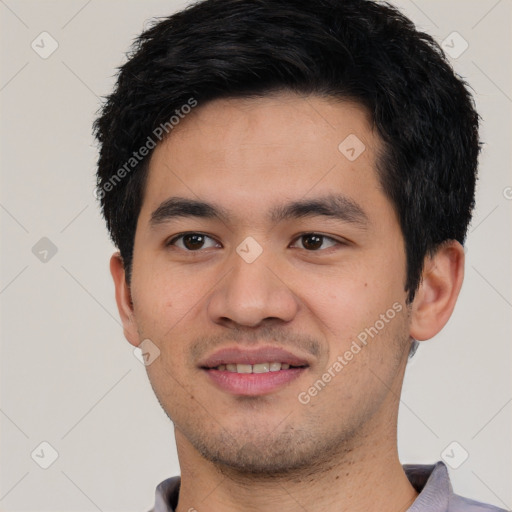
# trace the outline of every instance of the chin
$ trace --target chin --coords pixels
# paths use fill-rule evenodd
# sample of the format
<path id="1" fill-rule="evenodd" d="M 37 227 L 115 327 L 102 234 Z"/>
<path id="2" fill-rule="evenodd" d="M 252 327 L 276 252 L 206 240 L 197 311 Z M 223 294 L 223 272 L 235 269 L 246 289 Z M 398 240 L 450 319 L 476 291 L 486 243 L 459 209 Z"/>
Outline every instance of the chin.
<path id="1" fill-rule="evenodd" d="M 203 452 L 202 455 L 224 472 L 232 472 L 241 475 L 247 475 L 253 477 L 271 477 L 289 475 L 305 469 L 311 466 L 311 457 L 300 454 L 287 452 L 288 453 L 280 453 L 280 451 L 267 448 L 263 450 L 258 446 L 248 444 L 243 446 L 236 453 L 216 452 Z"/>
<path id="2" fill-rule="evenodd" d="M 268 433 L 255 433 L 254 431 L 229 435 L 225 433 L 214 440 L 211 435 L 207 438 L 191 440 L 197 451 L 206 459 L 218 467 L 221 472 L 242 477 L 246 475 L 252 478 L 265 478 L 315 472 L 315 460 L 325 464 L 326 453 L 334 453 L 334 446 L 326 446 L 325 439 L 321 443 L 309 432 L 295 430 L 272 435 Z"/>

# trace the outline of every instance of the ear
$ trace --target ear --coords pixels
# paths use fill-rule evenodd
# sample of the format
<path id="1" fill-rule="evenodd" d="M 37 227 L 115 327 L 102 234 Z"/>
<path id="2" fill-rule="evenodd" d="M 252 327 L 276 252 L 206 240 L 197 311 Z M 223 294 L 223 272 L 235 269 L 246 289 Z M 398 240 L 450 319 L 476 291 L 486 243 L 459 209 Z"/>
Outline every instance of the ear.
<path id="1" fill-rule="evenodd" d="M 415 339 L 421 341 L 431 338 L 444 328 L 452 313 L 461 288 L 464 276 L 464 250 L 461 244 L 454 240 L 450 240 L 440 246 L 433 256 L 426 257 L 422 274 L 422 279 L 413 301 L 410 329 L 410 335 Z"/>
<path id="2" fill-rule="evenodd" d="M 123 327 L 124 334 L 129 343 L 135 346 L 140 344 L 134 313 L 130 290 L 126 280 L 125 270 L 123 261 L 119 252 L 115 252 L 110 259 L 110 270 L 114 281 L 116 301 Z"/>

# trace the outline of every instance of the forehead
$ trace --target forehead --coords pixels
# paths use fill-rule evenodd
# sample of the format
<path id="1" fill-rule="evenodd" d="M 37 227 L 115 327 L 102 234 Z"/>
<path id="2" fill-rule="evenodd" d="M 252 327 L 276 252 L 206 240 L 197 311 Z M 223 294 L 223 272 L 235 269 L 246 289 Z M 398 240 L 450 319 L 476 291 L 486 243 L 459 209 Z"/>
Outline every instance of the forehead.
<path id="1" fill-rule="evenodd" d="M 169 137 L 159 144 L 152 154 L 141 215 L 148 215 L 170 196 L 185 196 L 191 198 L 213 198 L 217 204 L 224 203 L 229 210 L 260 208 L 263 201 L 281 205 L 284 198 L 305 198 L 308 194 L 323 195 L 340 192 L 349 197 L 379 187 L 376 171 L 376 157 L 380 143 L 379 139 L 372 129 L 370 117 L 363 107 L 353 102 L 315 96 L 301 96 L 291 93 L 280 93 L 259 98 L 226 99 L 216 100 L 198 106 L 175 126 Z"/>
<path id="2" fill-rule="evenodd" d="M 359 135 L 369 143 L 373 142 L 372 120 L 368 110 L 357 102 L 332 97 L 313 95 L 300 95 L 290 92 L 278 92 L 260 97 L 217 99 L 198 106 L 180 120 L 164 143 L 159 145 L 155 153 L 160 153 L 166 146 L 173 145 L 173 141 L 183 143 L 191 139 L 194 145 L 200 144 L 202 149 L 214 152 L 221 146 L 228 147 L 233 151 L 240 147 L 246 150 L 251 146 L 264 144 L 268 147 L 289 147 L 299 152 L 302 145 L 318 147 L 323 143 L 331 144 L 331 139 L 337 140 L 344 132 Z"/>

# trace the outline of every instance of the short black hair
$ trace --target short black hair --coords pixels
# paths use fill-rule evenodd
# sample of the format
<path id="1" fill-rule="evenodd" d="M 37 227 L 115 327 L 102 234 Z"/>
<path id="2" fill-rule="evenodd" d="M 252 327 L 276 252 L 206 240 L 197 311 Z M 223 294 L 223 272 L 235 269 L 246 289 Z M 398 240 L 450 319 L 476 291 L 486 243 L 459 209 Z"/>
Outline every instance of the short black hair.
<path id="1" fill-rule="evenodd" d="M 393 6 L 368 0 L 202 0 L 169 17 L 158 20 L 135 40 L 125 64 L 120 67 L 114 91 L 106 99 L 94 124 L 94 132 L 100 147 L 97 175 L 97 192 L 112 240 L 120 250 L 129 284 L 131 272 L 135 231 L 144 193 L 148 164 L 156 133 L 172 134 L 172 118 L 182 117 L 183 105 L 201 105 L 213 99 L 262 96 L 280 90 L 356 101 L 368 111 L 383 143 L 384 151 L 378 158 L 379 179 L 385 193 L 395 208 L 404 237 L 407 262 L 406 289 L 410 303 L 420 282 L 424 259 L 447 240 L 456 240 L 463 244 L 473 211 L 479 149 L 478 116 L 467 83 L 454 72 L 440 47 L 431 36 L 417 30 L 412 22 Z M 149 149 L 143 159 L 136 151 L 143 146 Z"/>

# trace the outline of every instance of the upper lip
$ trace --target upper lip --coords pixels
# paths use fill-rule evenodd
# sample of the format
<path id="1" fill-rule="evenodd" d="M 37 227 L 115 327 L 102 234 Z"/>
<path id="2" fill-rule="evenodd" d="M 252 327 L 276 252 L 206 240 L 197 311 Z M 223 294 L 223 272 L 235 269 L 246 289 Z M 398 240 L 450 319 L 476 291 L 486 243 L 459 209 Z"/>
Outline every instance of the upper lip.
<path id="1" fill-rule="evenodd" d="M 223 364 L 255 364 L 267 362 L 275 362 L 286 363 L 292 366 L 309 366 L 307 359 L 293 354 L 286 350 L 276 347 L 267 346 L 254 349 L 244 349 L 240 347 L 229 347 L 218 350 L 200 362 L 199 366 L 205 368 L 214 368 Z"/>

